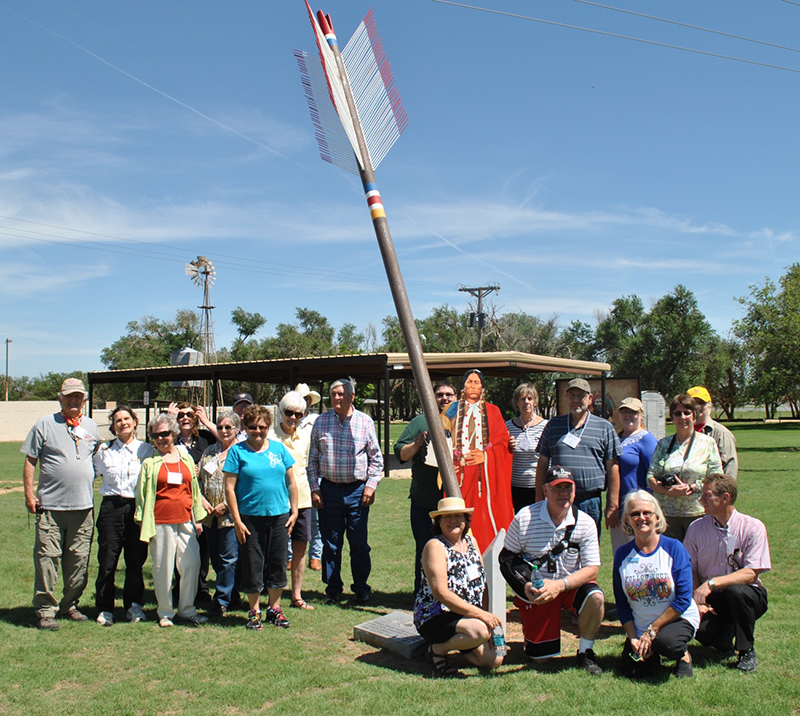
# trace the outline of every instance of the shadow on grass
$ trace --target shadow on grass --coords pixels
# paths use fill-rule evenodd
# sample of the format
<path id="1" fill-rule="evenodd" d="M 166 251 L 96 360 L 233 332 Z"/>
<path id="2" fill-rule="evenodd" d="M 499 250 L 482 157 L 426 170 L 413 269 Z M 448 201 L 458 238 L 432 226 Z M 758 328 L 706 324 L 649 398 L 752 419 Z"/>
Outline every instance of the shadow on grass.
<path id="1" fill-rule="evenodd" d="M 800 452 L 800 447 L 796 446 L 782 446 L 760 447 L 737 447 L 737 452 L 742 453 L 779 453 L 784 452 L 791 453 Z"/>

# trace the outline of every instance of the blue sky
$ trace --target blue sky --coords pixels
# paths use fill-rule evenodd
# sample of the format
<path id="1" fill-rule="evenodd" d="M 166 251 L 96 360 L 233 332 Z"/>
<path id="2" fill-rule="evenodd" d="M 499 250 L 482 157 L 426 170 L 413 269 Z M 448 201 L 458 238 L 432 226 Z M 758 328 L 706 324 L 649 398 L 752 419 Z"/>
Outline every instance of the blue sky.
<path id="1" fill-rule="evenodd" d="M 206 254 L 219 268 L 212 294 L 218 348 L 233 341 L 230 313 L 237 306 L 266 315 L 265 337 L 303 305 L 363 329 L 395 311 L 358 179 L 320 160 L 292 49 L 316 50 L 302 0 L 237 3 L 162 0 L 131 3 L 0 0 L 0 59 L 4 90 L 0 102 L 0 339 L 11 338 L 11 375 L 102 368 L 99 352 L 124 333 L 126 324 L 147 314 L 172 319 L 176 310 L 201 304 L 201 293 L 184 274 L 184 263 Z M 501 284 L 497 309 L 588 321 L 620 295 L 637 293 L 648 303 L 682 282 L 694 292 L 712 325 L 724 335 L 741 312 L 734 299 L 768 276 L 776 280 L 798 256 L 798 117 L 800 73 L 747 64 L 424 0 L 373 0 L 372 7 L 411 124 L 378 169 L 378 180 L 415 315 L 422 317 L 440 303 L 467 308 L 460 285 Z M 630 15 L 571 0 L 483 0 L 482 7 L 800 70 L 800 5 L 780 0 L 616 1 L 614 6 L 798 49 L 774 48 Z M 331 0 L 320 8 L 332 16 L 341 45 L 351 36 L 371 4 Z"/>

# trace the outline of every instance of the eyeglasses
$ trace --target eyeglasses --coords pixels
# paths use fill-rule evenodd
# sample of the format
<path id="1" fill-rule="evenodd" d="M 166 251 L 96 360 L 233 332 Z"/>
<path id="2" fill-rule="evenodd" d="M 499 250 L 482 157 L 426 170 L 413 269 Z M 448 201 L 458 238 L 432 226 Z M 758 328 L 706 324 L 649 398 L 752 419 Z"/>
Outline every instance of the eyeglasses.
<path id="1" fill-rule="evenodd" d="M 455 397 L 455 393 L 451 392 L 447 392 L 445 393 L 435 393 L 435 397 L 438 398 L 442 398 L 446 397 L 449 398 L 453 398 Z"/>
<path id="2" fill-rule="evenodd" d="M 686 417 L 693 416 L 694 412 L 690 410 L 686 410 L 688 411 L 676 411 L 672 413 L 673 417 Z"/>
<path id="3" fill-rule="evenodd" d="M 152 439 L 165 438 L 172 435 L 172 431 L 168 430 L 167 431 L 163 431 L 155 433 L 150 433 L 151 440 Z"/>
<path id="4" fill-rule="evenodd" d="M 286 417 L 294 417 L 298 419 L 302 418 L 304 414 L 303 412 L 297 412 L 287 409 L 283 411 L 283 412 Z"/>
<path id="5" fill-rule="evenodd" d="M 179 412 L 177 415 L 177 419 L 179 420 L 187 417 L 191 418 L 195 417 L 193 412 Z"/>
<path id="6" fill-rule="evenodd" d="M 247 430 L 254 431 L 265 432 L 269 429 L 268 426 L 264 425 L 249 425 L 248 427 L 247 425 Z"/>
<path id="7" fill-rule="evenodd" d="M 235 430 L 235 427 L 231 425 L 217 425 L 217 430 L 222 431 Z"/>
<path id="8" fill-rule="evenodd" d="M 632 511 L 629 516 L 632 518 L 644 517 L 646 519 L 650 518 L 654 515 L 654 511 L 649 511 L 643 510 L 645 511 Z"/>

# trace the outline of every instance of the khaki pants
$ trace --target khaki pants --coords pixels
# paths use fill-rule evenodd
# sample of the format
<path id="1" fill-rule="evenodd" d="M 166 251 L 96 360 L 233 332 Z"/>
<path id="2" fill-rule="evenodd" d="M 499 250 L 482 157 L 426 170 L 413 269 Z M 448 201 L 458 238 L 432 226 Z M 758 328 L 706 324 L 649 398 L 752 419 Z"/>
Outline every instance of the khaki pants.
<path id="1" fill-rule="evenodd" d="M 70 510 L 66 511 L 46 510 L 37 516 L 34 550 L 35 580 L 33 604 L 39 618 L 54 617 L 59 613 L 64 614 L 72 607 L 76 607 L 88 581 L 88 565 L 94 526 L 94 516 L 92 508 L 81 510 Z M 60 563 L 63 576 L 63 596 L 60 603 L 55 596 Z"/>

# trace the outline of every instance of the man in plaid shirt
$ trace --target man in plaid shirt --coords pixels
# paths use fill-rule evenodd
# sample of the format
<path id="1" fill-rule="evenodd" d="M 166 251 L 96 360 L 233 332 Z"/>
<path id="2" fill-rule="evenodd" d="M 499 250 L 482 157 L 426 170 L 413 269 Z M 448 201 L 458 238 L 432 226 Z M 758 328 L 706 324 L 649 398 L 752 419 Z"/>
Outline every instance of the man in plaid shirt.
<path id="1" fill-rule="evenodd" d="M 368 526 L 369 506 L 373 503 L 375 489 L 382 476 L 383 458 L 372 418 L 353 407 L 354 383 L 343 378 L 332 383 L 330 390 L 332 408 L 317 419 L 312 430 L 307 474 L 312 492 L 312 503 L 319 511 L 319 525 L 323 542 L 322 565 L 322 579 L 326 586 L 326 604 L 336 604 L 341 600 L 343 585 L 341 574 L 341 555 L 345 531 L 348 539 L 353 582 L 351 586 L 357 604 L 368 604 L 371 591 L 368 580 L 371 569 L 370 548 L 368 542 Z"/>

